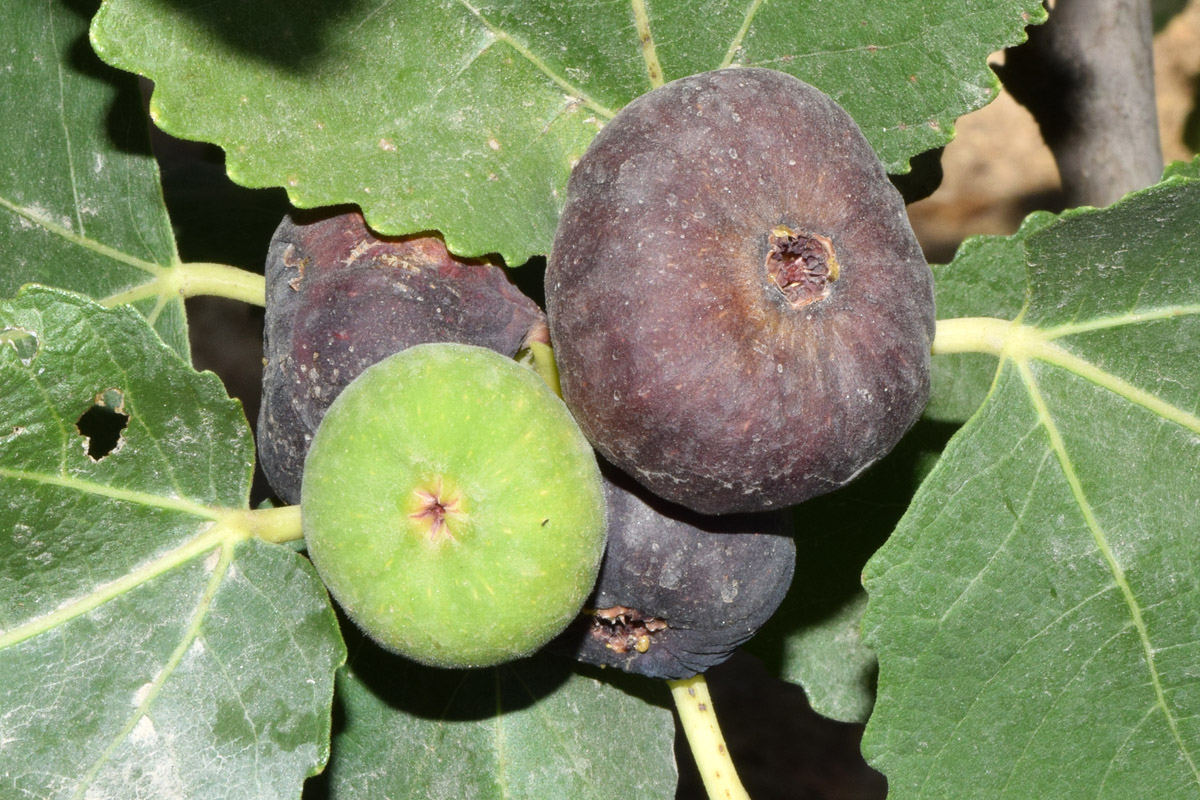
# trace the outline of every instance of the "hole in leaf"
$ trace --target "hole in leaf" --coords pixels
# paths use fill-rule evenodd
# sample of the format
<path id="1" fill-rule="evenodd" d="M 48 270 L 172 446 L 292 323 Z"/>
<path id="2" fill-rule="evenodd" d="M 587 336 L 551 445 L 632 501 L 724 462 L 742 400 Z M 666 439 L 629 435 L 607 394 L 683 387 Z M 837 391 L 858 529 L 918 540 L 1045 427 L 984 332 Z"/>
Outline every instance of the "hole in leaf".
<path id="1" fill-rule="evenodd" d="M 29 366 L 37 355 L 40 345 L 37 336 L 33 333 L 22 328 L 11 327 L 0 330 L 0 346 L 7 346 L 12 348 L 23 365 Z"/>
<path id="2" fill-rule="evenodd" d="M 88 456 L 94 461 L 99 461 L 120 447 L 123 441 L 122 433 L 128 423 L 129 417 L 124 411 L 124 398 L 120 390 L 111 388 L 97 394 L 93 406 L 80 416 L 76 424 L 79 434 L 84 437 Z"/>

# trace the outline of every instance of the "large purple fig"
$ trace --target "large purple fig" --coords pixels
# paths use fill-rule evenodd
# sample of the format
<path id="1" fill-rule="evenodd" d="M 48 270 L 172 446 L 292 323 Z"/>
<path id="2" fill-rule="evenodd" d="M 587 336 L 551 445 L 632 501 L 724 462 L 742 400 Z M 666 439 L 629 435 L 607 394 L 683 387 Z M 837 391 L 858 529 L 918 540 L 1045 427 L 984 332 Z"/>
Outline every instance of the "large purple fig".
<path id="1" fill-rule="evenodd" d="M 811 86 L 778 71 L 733 67 L 674 81 L 631 102 L 601 131 L 572 173 L 546 276 L 547 311 L 565 400 L 593 444 L 603 455 L 659 495 L 707 514 L 781 508 L 840 487 L 889 451 L 921 413 L 927 399 L 934 312 L 931 274 L 906 217 L 903 202 L 856 124 L 835 102 Z"/>

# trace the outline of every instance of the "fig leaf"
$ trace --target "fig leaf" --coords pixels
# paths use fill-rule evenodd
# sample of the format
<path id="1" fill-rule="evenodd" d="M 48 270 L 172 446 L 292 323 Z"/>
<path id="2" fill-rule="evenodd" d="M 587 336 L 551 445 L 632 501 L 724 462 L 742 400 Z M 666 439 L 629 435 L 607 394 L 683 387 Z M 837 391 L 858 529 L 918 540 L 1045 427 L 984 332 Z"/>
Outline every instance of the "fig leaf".
<path id="1" fill-rule="evenodd" d="M 0 536 L 0 727 L 0 797 L 203 796 L 217 785 L 237 796 L 298 796 L 304 777 L 320 769 L 328 756 L 333 674 L 346 655 L 329 599 L 309 562 L 291 549 L 253 538 L 246 506 L 252 466 L 252 439 L 244 416 L 213 374 L 195 372 L 159 339 L 143 318 L 127 307 L 107 311 L 88 299 L 59 290 L 31 287 L 0 305 Z"/>
<path id="2" fill-rule="evenodd" d="M 460 256 L 498 252 L 512 265 L 549 250 L 569 170 L 603 123 L 626 103 L 664 81 L 730 65 L 770 67 L 788 72 L 830 94 L 853 115 L 891 172 L 905 172 L 912 156 L 950 141 L 956 118 L 991 101 L 999 85 L 985 62 L 989 54 L 1023 40 L 1025 26 L 1045 17 L 1037 0 L 972 3 L 965 0 L 831 3 L 803 0 L 707 8 L 699 22 L 693 3 L 553 5 L 537 3 L 453 3 L 428 0 L 376 7 L 362 2 L 214 3 L 184 6 L 144 0 L 109 0 L 94 20 L 91 41 L 106 62 L 153 79 L 152 114 L 161 128 L 179 137 L 213 142 L 225 149 L 230 177 L 246 186 L 284 186 L 300 208 L 356 202 L 374 229 L 393 236 L 437 228 Z"/>
<path id="3" fill-rule="evenodd" d="M 863 622 L 866 642 L 879 656 L 878 697 L 863 749 L 897 798 L 922 796 L 1055 797 L 1140 797 L 1149 785 L 1162 796 L 1200 797 L 1200 697 L 1195 693 L 1200 506 L 1200 284 L 1200 185 L 1193 165 L 1174 168 L 1165 181 L 1103 210 L 1076 210 L 1028 235 L 1022 248 L 1030 289 L 1016 322 L 954 321 L 962 333 L 985 334 L 1000 363 L 983 405 L 949 443 L 893 535 L 865 567 L 865 584 L 870 600 Z M 939 322 L 938 349 L 952 326 Z"/>
<path id="4" fill-rule="evenodd" d="M 1025 219 L 1018 232 L 1010 236 L 976 236 L 965 241 L 949 264 L 932 266 L 935 284 L 935 301 L 938 318 L 991 317 L 1015 319 L 1023 307 L 1028 289 L 1024 256 L 1024 244 L 1029 235 L 1056 221 L 1056 216 L 1046 212 L 1037 212 Z M 986 398 L 996 372 L 995 357 L 985 353 L 967 352 L 943 355 L 932 362 L 930 399 L 924 410 L 923 418 L 960 425 L 969 418 Z"/>
<path id="5" fill-rule="evenodd" d="M 7 54 L 4 90 L 0 92 L 0 116 L 20 123 L 7 126 L 0 148 L 0 253 L 10 254 L 0 271 L 0 297 L 11 297 L 24 283 L 39 283 L 81 292 L 95 299 L 124 297 L 135 290 L 135 306 L 154 326 L 163 339 L 185 358 L 189 352 L 183 300 L 177 291 L 159 291 L 154 281 L 179 261 L 159 182 L 159 170 L 152 154 L 137 79 L 106 66 L 81 43 L 89 23 L 76 4 L 58 3 L 36 4 L 17 3 L 5 7 L 7 23 L 0 32 L 0 51 Z"/>
<path id="6" fill-rule="evenodd" d="M 526 800 L 561 797 L 595 800 L 622 797 L 668 800 L 675 797 L 676 773 L 673 754 L 674 721 L 661 685 L 605 671 L 603 678 L 571 671 L 566 660 L 541 656 L 485 670 L 452 671 L 420 666 L 357 640 L 352 629 L 348 634 L 354 657 L 337 679 L 338 706 L 346 723 L 334 736 L 334 759 L 319 781 L 328 787 L 328 797 L 519 798 Z"/>

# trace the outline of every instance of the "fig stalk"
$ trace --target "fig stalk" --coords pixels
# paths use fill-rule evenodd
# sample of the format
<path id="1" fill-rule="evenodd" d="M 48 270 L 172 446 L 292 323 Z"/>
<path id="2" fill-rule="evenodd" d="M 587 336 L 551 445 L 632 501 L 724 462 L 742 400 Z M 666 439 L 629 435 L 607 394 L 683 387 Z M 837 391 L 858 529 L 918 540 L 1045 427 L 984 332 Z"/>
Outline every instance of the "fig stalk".
<path id="1" fill-rule="evenodd" d="M 690 678 L 668 682 L 679 716 L 680 721 L 710 800 L 749 800 L 749 796 L 740 781 L 719 726 L 715 710 L 703 673 Z"/>

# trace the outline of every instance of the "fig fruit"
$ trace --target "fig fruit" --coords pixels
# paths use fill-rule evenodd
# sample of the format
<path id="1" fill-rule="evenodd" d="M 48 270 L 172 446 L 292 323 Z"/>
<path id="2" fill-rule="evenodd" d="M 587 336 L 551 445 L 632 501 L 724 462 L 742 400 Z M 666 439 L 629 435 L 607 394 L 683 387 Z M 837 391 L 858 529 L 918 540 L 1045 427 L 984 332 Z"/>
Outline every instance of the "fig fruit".
<path id="1" fill-rule="evenodd" d="M 479 259 L 461 259 L 450 254 L 439 236 L 379 237 L 369 230 L 357 210 L 322 216 L 294 214 L 284 218 L 272 239 L 266 263 L 267 285 L 263 392 L 258 424 L 258 441 L 262 468 L 276 494 L 287 503 L 299 502 L 304 458 L 314 431 L 333 399 L 367 366 L 414 344 L 444 341 L 483 346 L 511 357 L 530 341 L 547 339 L 543 311 L 512 284 L 504 267 Z"/>
<path id="2" fill-rule="evenodd" d="M 598 451 L 655 493 L 703 513 L 780 509 L 839 487 L 888 452 L 918 417 L 927 400 L 934 311 L 931 274 L 908 222 L 902 200 L 854 121 L 830 98 L 792 76 L 760 68 L 727 68 L 674 81 L 632 101 L 600 132 L 573 171 L 546 274 L 547 313 L 565 401 Z"/>
<path id="3" fill-rule="evenodd" d="M 792 536 L 792 515 L 786 511 L 713 516 L 699 514 L 659 499 L 626 477 L 604 468 L 609 537 L 596 588 L 582 615 L 557 643 L 579 660 L 656 678 L 677 679 L 689 677 L 725 661 L 769 619 L 787 594 L 795 566 L 795 546 Z"/>
<path id="4" fill-rule="evenodd" d="M 594 584 L 604 546 L 606 525 L 600 474 L 593 451 L 560 399 L 533 371 L 490 350 L 470 345 L 439 343 L 414 346 L 366 368 L 331 404 L 313 438 L 302 480 L 302 521 L 308 554 L 331 593 L 352 620 L 383 647 L 422 663 L 444 667 L 484 667 L 527 655 L 558 635 L 575 617 Z"/>

